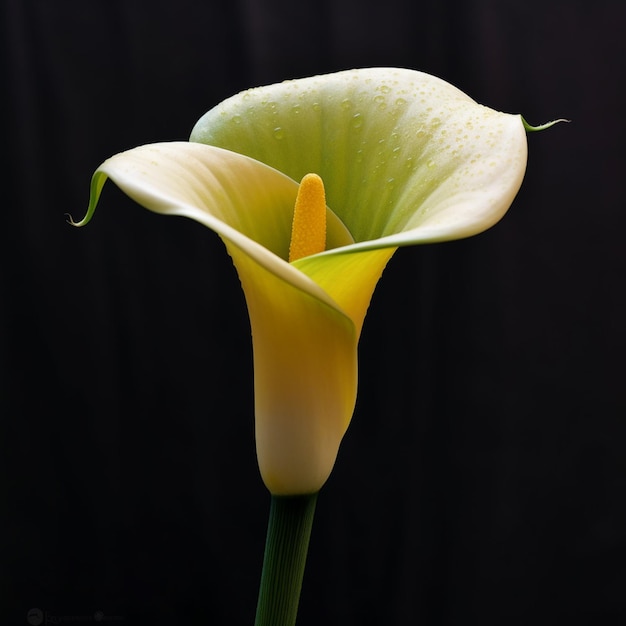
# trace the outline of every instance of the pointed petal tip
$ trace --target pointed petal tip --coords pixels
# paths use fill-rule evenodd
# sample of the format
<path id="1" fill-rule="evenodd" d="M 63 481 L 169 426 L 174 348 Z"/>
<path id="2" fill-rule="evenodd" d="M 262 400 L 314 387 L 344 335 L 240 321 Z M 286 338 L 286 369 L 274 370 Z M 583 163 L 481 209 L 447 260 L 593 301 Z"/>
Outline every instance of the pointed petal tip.
<path id="1" fill-rule="evenodd" d="M 546 123 L 537 126 L 533 126 L 528 123 L 523 116 L 520 116 L 525 130 L 528 132 L 536 132 L 548 129 L 555 125 L 559 123 L 570 123 L 571 120 L 563 118 L 556 119 Z"/>
<path id="2" fill-rule="evenodd" d="M 89 200 L 87 209 L 83 218 L 79 221 L 75 221 L 70 213 L 65 213 L 67 223 L 75 227 L 80 227 L 84 226 L 90 222 L 93 216 L 100 197 L 101 192 L 104 185 L 108 178 L 106 172 L 102 170 L 104 162 L 94 173 L 91 180 Z"/>

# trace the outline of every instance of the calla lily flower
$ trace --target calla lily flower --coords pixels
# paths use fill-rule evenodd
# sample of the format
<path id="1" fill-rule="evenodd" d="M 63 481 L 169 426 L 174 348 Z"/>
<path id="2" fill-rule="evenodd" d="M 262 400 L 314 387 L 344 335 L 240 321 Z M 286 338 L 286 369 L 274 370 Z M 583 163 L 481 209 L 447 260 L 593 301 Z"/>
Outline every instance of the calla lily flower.
<path id="1" fill-rule="evenodd" d="M 89 208 L 80 226 L 91 219 L 103 186 L 108 178 L 141 205 L 155 212 L 192 218 L 216 232 L 225 244 L 237 270 L 246 297 L 252 333 L 255 386 L 255 427 L 258 461 L 263 480 L 273 495 L 315 494 L 329 477 L 354 409 L 357 390 L 357 350 L 360 333 L 373 290 L 392 254 L 400 246 L 460 239 L 488 229 L 506 213 L 521 184 L 527 160 L 526 127 L 520 116 L 502 113 L 480 105 L 453 86 L 433 76 L 407 69 L 369 68 L 295 80 L 247 90 L 217 105 L 197 122 L 189 141 L 146 145 L 118 154 L 104 162 L 93 175 Z M 304 176 L 316 173 L 312 204 L 321 205 L 325 224 L 321 244 L 290 258 L 290 246 L 297 237 L 294 210 Z"/>

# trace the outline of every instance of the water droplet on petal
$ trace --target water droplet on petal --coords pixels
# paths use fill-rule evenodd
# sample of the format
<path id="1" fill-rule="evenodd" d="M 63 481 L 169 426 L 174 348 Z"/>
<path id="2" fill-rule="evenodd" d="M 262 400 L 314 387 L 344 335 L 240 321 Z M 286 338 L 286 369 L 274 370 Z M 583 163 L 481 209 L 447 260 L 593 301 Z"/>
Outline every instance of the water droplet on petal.
<path id="1" fill-rule="evenodd" d="M 284 138 L 284 130 L 280 127 L 275 127 L 273 133 L 275 139 L 280 140 Z"/>
<path id="2" fill-rule="evenodd" d="M 353 128 L 360 128 L 364 122 L 360 113 L 356 113 L 353 117 L 352 120 L 352 124 Z"/>

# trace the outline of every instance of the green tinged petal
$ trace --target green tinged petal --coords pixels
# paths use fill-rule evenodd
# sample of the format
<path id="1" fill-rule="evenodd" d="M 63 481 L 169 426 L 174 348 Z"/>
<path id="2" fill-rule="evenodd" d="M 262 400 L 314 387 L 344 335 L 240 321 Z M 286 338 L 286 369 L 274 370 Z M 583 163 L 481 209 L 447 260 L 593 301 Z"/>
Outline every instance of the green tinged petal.
<path id="1" fill-rule="evenodd" d="M 480 105 L 444 80 L 416 71 L 391 68 L 371 68 L 306 78 L 248 90 L 222 102 L 200 119 L 192 131 L 190 140 L 218 146 L 256 158 L 298 180 L 308 172 L 316 172 L 324 180 L 328 205 L 347 226 L 360 249 L 368 249 L 461 238 L 481 232 L 498 221 L 507 210 L 519 188 L 525 171 L 527 151 L 525 130 L 520 116 L 500 113 Z"/>

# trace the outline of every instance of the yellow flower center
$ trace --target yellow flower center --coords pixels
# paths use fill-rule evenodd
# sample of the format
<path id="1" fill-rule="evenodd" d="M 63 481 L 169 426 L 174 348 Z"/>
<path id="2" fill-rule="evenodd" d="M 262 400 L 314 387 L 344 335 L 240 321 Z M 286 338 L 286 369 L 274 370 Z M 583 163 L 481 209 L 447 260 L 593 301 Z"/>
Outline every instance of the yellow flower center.
<path id="1" fill-rule="evenodd" d="M 289 253 L 289 262 L 324 251 L 326 243 L 326 206 L 324 185 L 321 177 L 316 174 L 310 173 L 304 176 L 301 182 L 295 202 L 291 239 Z"/>

